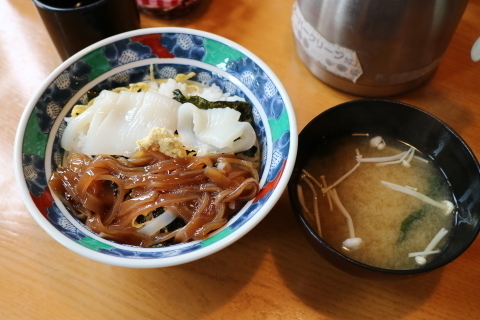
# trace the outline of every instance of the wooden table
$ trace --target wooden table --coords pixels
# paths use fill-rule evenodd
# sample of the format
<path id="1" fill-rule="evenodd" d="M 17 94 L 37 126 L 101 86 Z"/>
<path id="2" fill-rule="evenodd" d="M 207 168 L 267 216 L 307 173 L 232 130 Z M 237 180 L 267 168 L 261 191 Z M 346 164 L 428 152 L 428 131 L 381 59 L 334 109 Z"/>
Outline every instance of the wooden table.
<path id="1" fill-rule="evenodd" d="M 5 319 L 467 319 L 480 319 L 480 240 L 476 240 L 463 256 L 445 267 L 414 279 L 390 282 L 364 280 L 345 274 L 329 265 L 311 249 L 295 224 L 286 192 L 272 211 L 254 230 L 231 246 L 209 257 L 183 265 L 159 269 L 131 269 L 107 265 L 87 259 L 68 250 L 47 235 L 33 219 L 22 202 L 13 174 L 13 143 L 17 124 L 28 101 L 45 78 L 61 62 L 30 0 L 0 0 L 0 44 L 1 158 L 0 177 L 4 190 L 0 195 L 0 318 Z M 187 19 L 168 22 L 142 16 L 142 27 L 167 26 L 182 26 L 212 32 L 233 40 L 254 52 L 274 70 L 290 94 L 298 119 L 299 131 L 316 115 L 334 105 L 357 98 L 330 88 L 311 75 L 296 54 L 290 22 L 293 0 L 276 1 L 242 0 L 206 0 L 202 12 Z M 471 62 L 470 49 L 480 34 L 480 0 L 471 0 L 440 66 L 432 80 L 414 91 L 394 97 L 394 99 L 412 104 L 431 112 L 452 126 L 466 140 L 476 155 L 480 157 L 480 63 Z"/>

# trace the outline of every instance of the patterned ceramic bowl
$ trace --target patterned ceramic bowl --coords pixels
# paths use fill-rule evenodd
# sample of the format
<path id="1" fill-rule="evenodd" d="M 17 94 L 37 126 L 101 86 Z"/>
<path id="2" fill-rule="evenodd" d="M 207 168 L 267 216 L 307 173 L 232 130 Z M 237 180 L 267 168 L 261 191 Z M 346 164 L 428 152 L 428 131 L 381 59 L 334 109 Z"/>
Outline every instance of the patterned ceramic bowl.
<path id="1" fill-rule="evenodd" d="M 46 232 L 66 247 L 88 258 L 113 265 L 132 267 L 160 267 L 181 264 L 207 256 L 231 244 L 244 235 L 263 219 L 283 193 L 292 171 L 297 149 L 297 128 L 293 109 L 287 93 L 274 73 L 256 56 L 241 46 L 219 36 L 195 30 L 180 28 L 153 28 L 133 31 L 108 38 L 81 51 L 60 65 L 47 79 L 31 100 L 25 110 L 18 128 L 15 144 L 15 167 L 17 180 L 25 203 L 34 218 Z M 150 65 L 154 65 L 155 78 L 172 78 L 178 73 L 196 72 L 196 76 L 192 80 L 218 85 L 226 92 L 243 97 L 253 104 L 255 128 L 262 152 L 260 174 L 260 193 L 229 221 L 227 225 L 213 233 L 206 240 L 155 248 L 142 248 L 119 244 L 99 237 L 73 216 L 51 192 L 47 185 L 47 181 L 62 159 L 63 153 L 59 140 L 65 125 L 63 119 L 75 104 L 86 101 L 89 90 L 111 89 L 147 79 Z"/>

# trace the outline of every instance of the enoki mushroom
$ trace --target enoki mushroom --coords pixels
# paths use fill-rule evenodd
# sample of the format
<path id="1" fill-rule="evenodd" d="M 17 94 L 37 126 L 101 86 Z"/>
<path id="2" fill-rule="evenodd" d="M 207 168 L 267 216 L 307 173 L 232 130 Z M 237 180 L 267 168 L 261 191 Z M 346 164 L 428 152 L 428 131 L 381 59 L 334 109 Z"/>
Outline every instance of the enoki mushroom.
<path id="1" fill-rule="evenodd" d="M 370 141 L 370 147 L 375 148 L 379 149 L 377 150 L 382 150 L 386 147 L 386 143 L 382 137 L 380 136 L 374 136 Z"/>
<path id="2" fill-rule="evenodd" d="M 432 251 L 448 232 L 445 228 L 442 228 L 435 236 L 427 246 L 422 254 L 418 255 L 415 256 L 415 260 L 418 265 L 424 265 L 426 264 L 426 260 L 425 256 L 430 252 L 434 252 Z"/>
<path id="3" fill-rule="evenodd" d="M 350 237 L 345 240 L 342 244 L 342 248 L 346 250 L 358 250 L 363 244 L 363 240 L 355 236 L 355 232 L 352 218 L 339 199 L 338 194 L 334 186 L 337 185 L 349 175 L 358 167 L 359 163 L 357 165 L 334 183 L 328 187 L 325 177 L 321 176 L 322 183 L 315 179 L 311 174 L 304 170 L 300 180 L 303 181 L 309 186 L 312 192 L 313 196 L 315 214 L 313 215 L 316 221 L 318 233 L 322 237 L 318 206 L 318 198 L 314 186 L 311 181 L 313 181 L 322 191 L 325 195 L 326 193 L 329 204 L 330 210 L 333 210 L 332 201 L 340 211 L 346 217 Z M 302 188 L 300 184 L 297 187 L 297 193 L 303 210 L 308 214 L 312 215 L 306 206 Z"/>
<path id="4" fill-rule="evenodd" d="M 320 183 L 315 179 L 305 170 L 303 170 L 304 174 L 302 174 L 301 179 L 303 181 L 308 185 L 313 195 L 313 203 L 314 213 L 313 215 L 315 219 L 318 233 L 321 238 L 322 235 L 321 224 L 319 215 L 318 204 L 318 198 L 317 193 L 314 186 L 311 181 L 313 181 L 321 187 Z M 305 204 L 305 200 L 304 199 L 302 186 L 300 184 L 296 186 L 299 199 L 301 205 L 303 210 L 312 216 L 312 213 L 308 209 Z"/>
<path id="5" fill-rule="evenodd" d="M 341 177 L 335 182 L 331 185 L 327 187 L 322 188 L 321 190 L 324 194 L 328 192 L 328 191 L 336 186 L 351 174 L 359 167 L 360 163 L 357 163 L 354 167 Z"/>
<path id="6" fill-rule="evenodd" d="M 345 217 L 347 221 L 349 232 L 349 238 L 345 240 L 342 244 L 342 248 L 349 251 L 357 250 L 361 247 L 363 243 L 362 239 L 355 236 L 355 232 L 353 222 L 350 215 L 341 202 L 338 196 L 336 189 L 332 189 L 331 192 L 332 199 L 337 207 Z"/>
<path id="7" fill-rule="evenodd" d="M 376 166 L 381 166 L 401 163 L 403 165 L 407 167 L 411 167 L 410 163 L 413 158 L 423 162 L 428 163 L 428 160 L 422 158 L 415 155 L 415 150 L 412 146 L 406 151 L 404 151 L 392 156 L 380 157 L 364 158 L 356 148 L 356 162 L 372 162 L 376 163 Z M 380 150 L 384 149 L 386 145 L 382 137 L 378 136 L 370 140 L 370 146 L 375 147 Z"/>
<path id="8" fill-rule="evenodd" d="M 451 201 L 445 200 L 438 202 L 430 198 L 423 194 L 413 190 L 411 187 L 405 187 L 389 182 L 381 180 L 381 183 L 386 186 L 394 190 L 410 195 L 419 199 L 429 204 L 444 210 L 445 215 L 449 215 L 454 211 L 455 207 Z"/>

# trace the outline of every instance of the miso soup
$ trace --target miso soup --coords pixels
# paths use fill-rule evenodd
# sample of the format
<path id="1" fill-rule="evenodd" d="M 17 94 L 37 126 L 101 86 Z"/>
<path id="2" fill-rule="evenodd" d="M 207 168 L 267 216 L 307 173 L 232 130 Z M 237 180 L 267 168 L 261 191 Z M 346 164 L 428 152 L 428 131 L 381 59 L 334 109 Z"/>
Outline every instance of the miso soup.
<path id="1" fill-rule="evenodd" d="M 383 137 L 386 144 L 377 148 L 370 145 L 371 136 L 351 136 L 340 138 L 318 148 L 303 168 L 318 182 L 315 186 L 318 197 L 318 214 L 320 222 L 322 238 L 338 251 L 358 261 L 372 266 L 389 269 L 413 269 L 419 267 L 414 257 L 408 257 L 409 253 L 422 252 L 441 229 L 451 230 L 453 225 L 453 214 L 410 195 L 387 187 L 382 181 L 406 187 L 441 203 L 445 200 L 453 203 L 452 194 L 445 178 L 437 167 L 414 148 L 404 160 L 393 164 L 380 164 L 373 162 L 360 162 L 357 168 L 335 187 L 338 197 L 351 218 L 355 230 L 355 236 L 363 240 L 361 247 L 356 250 L 345 250 L 342 244 L 349 236 L 349 229 L 346 218 L 334 204 L 331 211 L 326 193 L 322 193 L 318 185 L 323 176 L 328 187 L 358 164 L 357 158 L 367 158 L 388 157 L 404 153 L 412 147 L 390 138 Z M 304 182 L 300 182 L 305 205 L 309 212 L 303 212 L 313 229 L 317 229 L 312 189 Z M 441 250 L 445 246 L 449 233 L 434 247 Z M 435 255 L 425 255 L 427 264 Z"/>

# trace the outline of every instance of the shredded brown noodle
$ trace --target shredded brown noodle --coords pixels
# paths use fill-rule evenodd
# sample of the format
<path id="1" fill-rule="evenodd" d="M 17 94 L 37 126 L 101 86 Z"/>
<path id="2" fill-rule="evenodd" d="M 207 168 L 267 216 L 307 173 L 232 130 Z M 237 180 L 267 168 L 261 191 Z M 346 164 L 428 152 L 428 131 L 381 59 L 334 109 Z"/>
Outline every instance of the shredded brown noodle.
<path id="1" fill-rule="evenodd" d="M 230 218 L 243 207 L 244 203 L 254 198 L 259 191 L 258 174 L 252 163 L 236 156 L 227 154 L 179 158 L 173 159 L 159 152 L 142 150 L 133 157 L 128 159 L 103 155 L 92 158 L 83 154 L 71 154 L 66 160 L 63 167 L 58 168 L 52 175 L 48 185 L 68 208 L 93 231 L 103 237 L 120 243 L 145 247 L 161 244 L 168 240 L 178 243 L 204 239 L 209 233 L 225 225 Z M 150 236 L 140 232 L 136 221 L 139 216 L 147 217 L 160 207 L 173 213 L 186 224 L 175 230 L 165 231 L 161 230 Z"/>

